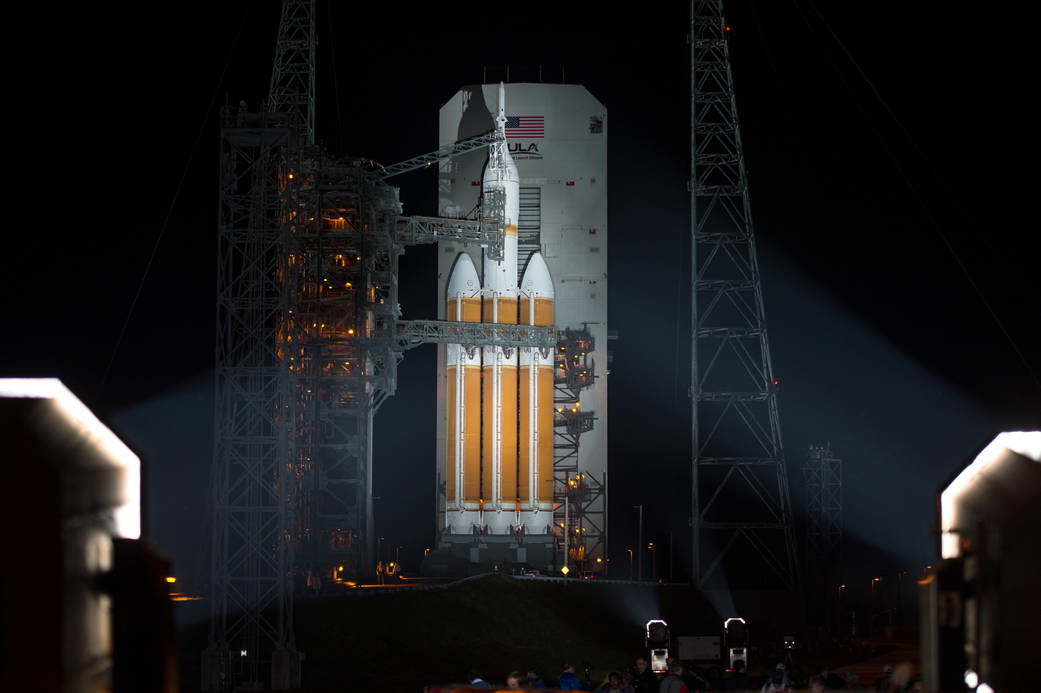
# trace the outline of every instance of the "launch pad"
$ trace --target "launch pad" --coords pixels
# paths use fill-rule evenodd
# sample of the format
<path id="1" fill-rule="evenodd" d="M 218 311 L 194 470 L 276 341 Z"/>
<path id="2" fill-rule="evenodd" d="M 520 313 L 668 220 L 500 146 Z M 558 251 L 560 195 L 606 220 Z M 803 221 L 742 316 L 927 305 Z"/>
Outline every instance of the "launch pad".
<path id="1" fill-rule="evenodd" d="M 441 537 L 438 549 L 427 556 L 422 563 L 421 572 L 424 576 L 440 577 L 461 576 L 492 572 L 512 572 L 516 569 L 554 573 L 560 555 L 556 548 L 556 540 L 552 534 L 481 535 L 476 533 L 469 535 L 445 533 Z"/>

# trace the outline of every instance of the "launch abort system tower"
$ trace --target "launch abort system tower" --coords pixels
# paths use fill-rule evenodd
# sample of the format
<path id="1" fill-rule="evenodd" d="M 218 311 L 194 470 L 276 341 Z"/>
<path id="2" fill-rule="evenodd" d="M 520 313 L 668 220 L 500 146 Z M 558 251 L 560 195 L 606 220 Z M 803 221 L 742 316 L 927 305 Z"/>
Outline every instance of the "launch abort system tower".
<path id="1" fill-rule="evenodd" d="M 523 83 L 505 85 L 505 132 L 508 153 L 520 177 L 518 218 L 505 223 L 517 226 L 515 286 L 519 287 L 522 313 L 526 280 L 547 270 L 552 283 L 549 292 L 559 341 L 548 363 L 552 368 L 553 509 L 529 510 L 537 506 L 521 498 L 525 481 L 472 485 L 480 497 L 463 499 L 455 490 L 454 460 L 465 451 L 449 402 L 456 386 L 447 377 L 475 358 L 457 354 L 454 345 L 439 345 L 437 413 L 437 527 L 440 548 L 430 566 L 433 571 L 511 564 L 553 571 L 566 563 L 584 573 L 602 568 L 606 552 L 607 411 L 607 121 L 605 108 L 582 85 Z M 444 147 L 495 129 L 499 84 L 462 87 L 441 109 L 439 144 Z M 488 185 L 489 151 L 477 150 L 439 164 L 439 214 L 443 217 L 468 217 L 477 206 L 482 189 Z M 470 434 L 480 424 L 483 437 L 489 429 L 482 418 L 500 415 L 508 429 L 502 437 L 502 459 L 524 462 L 526 454 L 525 445 L 524 387 L 516 387 L 519 407 L 505 400 L 502 407 L 481 407 L 482 423 L 466 422 Z M 460 320 L 446 314 L 448 295 L 454 269 L 466 270 L 482 267 L 482 249 L 479 244 L 442 240 L 438 257 L 439 319 Z M 483 461 L 466 473 L 487 475 L 494 468 Z M 480 510 L 478 521 L 461 520 L 460 513 L 473 513 L 471 505 Z M 471 397 L 499 396 L 493 388 L 485 392 L 472 389 Z M 489 277 L 473 279 L 486 295 Z M 525 350 L 521 350 L 519 374 L 525 376 Z M 506 464 L 493 467 L 509 477 Z"/>

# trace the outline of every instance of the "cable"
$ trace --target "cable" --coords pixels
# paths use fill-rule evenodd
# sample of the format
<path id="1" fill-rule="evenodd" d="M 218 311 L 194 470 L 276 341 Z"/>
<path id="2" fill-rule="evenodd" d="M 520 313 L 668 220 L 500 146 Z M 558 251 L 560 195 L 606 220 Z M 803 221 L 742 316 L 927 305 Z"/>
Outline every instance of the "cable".
<path id="1" fill-rule="evenodd" d="M 337 130 L 339 141 L 339 147 L 341 151 L 345 148 L 343 133 L 343 121 L 341 113 L 335 47 L 335 39 L 336 31 L 331 29 L 330 34 L 333 38 L 330 39 L 329 44 L 332 55 L 332 61 L 334 97 L 337 121 Z M 330 25 L 333 24 L 331 17 L 334 3 L 330 2 L 326 4 L 329 10 L 327 14 L 330 19 Z"/>
<path id="2" fill-rule="evenodd" d="M 232 42 L 231 48 L 208 105 L 204 112 L 200 126 L 194 142 L 189 151 L 188 158 L 156 239 L 126 316 L 123 323 L 100 382 L 99 393 L 103 392 L 119 349 L 161 243 L 169 224 L 169 222 L 188 174 L 201 138 L 223 82 L 242 31 L 241 24 L 239 30 Z"/>
<path id="3" fill-rule="evenodd" d="M 1041 391 L 1041 378 L 1035 371 L 974 279 L 963 261 L 936 219 L 923 196 L 900 164 L 892 150 L 887 146 L 880 132 L 872 128 L 877 138 L 910 191 L 918 200 L 932 229 L 940 239 L 1000 331 L 1004 336 L 1037 387 Z M 866 84 L 911 146 L 928 162 L 929 158 L 917 144 L 909 132 L 816 6 L 812 0 L 805 0 L 809 5 Z M 854 97 L 854 93 L 839 72 L 835 70 L 836 74 Z M 798 0 L 792 1 L 802 15 Z"/>

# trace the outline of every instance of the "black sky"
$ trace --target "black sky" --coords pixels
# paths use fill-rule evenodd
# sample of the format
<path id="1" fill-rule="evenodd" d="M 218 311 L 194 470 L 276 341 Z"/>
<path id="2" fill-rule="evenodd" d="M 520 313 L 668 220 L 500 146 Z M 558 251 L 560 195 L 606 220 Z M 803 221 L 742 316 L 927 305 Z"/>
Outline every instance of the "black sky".
<path id="1" fill-rule="evenodd" d="M 727 3 L 734 74 L 756 225 L 775 372 L 782 382 L 780 409 L 796 507 L 801 496 L 799 466 L 807 443 L 828 440 L 846 463 L 847 530 L 891 550 L 907 563 L 931 559 L 932 494 L 965 457 L 999 430 L 1041 426 L 1036 147 L 1032 42 L 1012 12 L 966 13 L 943 3 L 912 3 L 887 13 L 876 3 L 748 2 Z M 30 209 L 10 205 L 2 369 L 6 375 L 57 375 L 136 446 L 150 465 L 153 533 L 185 570 L 204 576 L 207 490 L 211 447 L 218 106 L 243 99 L 254 106 L 267 92 L 279 4 L 238 1 L 217 6 L 174 4 L 127 14 L 97 6 L 32 21 L 49 29 L 26 60 L 37 67 L 20 76 L 19 126 L 8 131 L 27 167 Z M 504 79 L 519 81 L 566 81 L 586 85 L 609 110 L 610 328 L 618 331 L 611 377 L 610 448 L 612 553 L 623 556 L 632 534 L 631 504 L 646 505 L 645 536 L 686 535 L 689 417 L 688 52 L 686 3 L 613 9 L 601 3 L 529 3 L 522 8 L 475 4 L 319 3 L 319 138 L 334 152 L 393 162 L 436 148 L 437 109 L 463 84 Z M 417 552 L 433 540 L 434 348 L 410 351 L 401 367 L 399 392 L 377 416 L 376 473 L 380 534 Z M 402 260 L 401 301 L 407 318 L 435 316 L 435 255 L 411 248 Z M 435 180 L 429 172 L 400 179 L 406 213 L 436 214 Z"/>

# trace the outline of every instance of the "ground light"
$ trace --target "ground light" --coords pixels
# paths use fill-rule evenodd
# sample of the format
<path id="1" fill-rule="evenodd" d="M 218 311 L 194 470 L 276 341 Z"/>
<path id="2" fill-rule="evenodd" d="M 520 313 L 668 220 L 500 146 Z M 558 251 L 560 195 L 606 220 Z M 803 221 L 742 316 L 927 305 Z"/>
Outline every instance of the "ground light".
<path id="1" fill-rule="evenodd" d="M 670 634 L 668 625 L 664 620 L 654 619 L 647 622 L 646 627 L 645 646 L 650 650 L 651 668 L 656 673 L 664 673 L 667 668 L 667 662 L 669 654 L 668 648 L 670 641 Z"/>
<path id="2" fill-rule="evenodd" d="M 744 618 L 738 617 L 730 617 L 724 621 L 723 627 L 728 669 L 732 670 L 735 662 L 739 660 L 748 661 L 748 647 L 749 641 L 747 624 Z"/>

